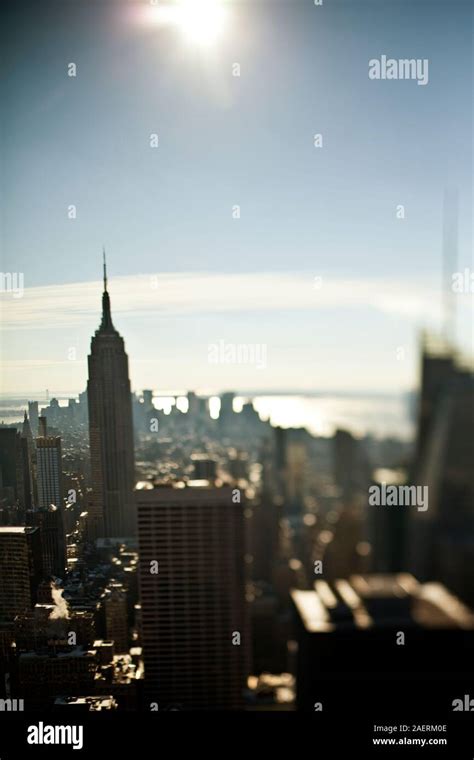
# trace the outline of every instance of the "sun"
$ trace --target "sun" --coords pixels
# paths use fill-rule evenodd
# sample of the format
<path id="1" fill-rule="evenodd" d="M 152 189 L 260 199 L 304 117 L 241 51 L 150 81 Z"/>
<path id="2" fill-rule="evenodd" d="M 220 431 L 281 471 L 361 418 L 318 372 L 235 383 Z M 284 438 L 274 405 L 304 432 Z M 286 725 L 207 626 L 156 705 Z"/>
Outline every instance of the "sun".
<path id="1" fill-rule="evenodd" d="M 187 43 L 205 48 L 215 45 L 221 38 L 229 20 L 229 9 L 225 0 L 150 0 L 150 4 L 141 8 L 138 13 L 135 9 L 133 17 L 137 22 L 146 25 L 154 25 L 164 28 L 174 28 L 182 35 Z"/>
<path id="2" fill-rule="evenodd" d="M 226 24 L 226 9 L 223 7 L 222 0 L 180 0 L 178 8 L 178 23 L 184 36 L 189 42 L 203 47 L 207 47 L 216 43 L 222 35 Z"/>

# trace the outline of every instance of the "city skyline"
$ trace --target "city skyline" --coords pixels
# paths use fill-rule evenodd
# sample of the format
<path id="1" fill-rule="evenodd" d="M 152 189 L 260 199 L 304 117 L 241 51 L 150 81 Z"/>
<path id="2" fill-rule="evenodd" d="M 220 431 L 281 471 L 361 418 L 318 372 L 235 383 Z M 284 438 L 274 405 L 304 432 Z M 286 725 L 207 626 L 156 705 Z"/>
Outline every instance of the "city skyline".
<path id="1" fill-rule="evenodd" d="M 229 719 L 228 742 L 244 739 L 248 756 L 257 727 L 268 755 L 273 739 L 286 732 L 293 756 L 304 725 L 324 756 L 415 745 L 458 760 L 472 741 L 474 638 L 474 431 L 472 4 L 467 0 L 78 0 L 7 1 L 3 22 L 7 74 L 0 83 L 4 114 L 0 159 L 8 192 L 2 195 L 0 299 L 0 719 L 2 759 L 32 745 L 63 744 L 89 754 L 128 758 L 169 738 L 180 749 L 181 735 L 217 737 Z"/>

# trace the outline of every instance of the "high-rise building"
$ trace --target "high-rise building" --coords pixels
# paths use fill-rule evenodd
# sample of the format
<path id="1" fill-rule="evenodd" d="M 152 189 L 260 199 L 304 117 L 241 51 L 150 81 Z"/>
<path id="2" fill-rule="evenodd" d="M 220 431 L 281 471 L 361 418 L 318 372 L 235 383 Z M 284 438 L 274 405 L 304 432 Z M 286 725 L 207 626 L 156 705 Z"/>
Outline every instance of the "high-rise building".
<path id="1" fill-rule="evenodd" d="M 24 419 L 22 427 L 22 437 L 27 442 L 22 442 L 23 456 L 27 458 L 27 465 L 29 480 L 25 485 L 26 494 L 25 506 L 28 509 L 37 504 L 38 499 L 37 488 L 37 473 L 36 450 L 31 427 L 26 411 L 24 414 Z"/>
<path id="2" fill-rule="evenodd" d="M 336 485 L 341 488 L 342 493 L 345 498 L 349 498 L 353 495 L 355 488 L 355 481 L 357 474 L 357 440 L 349 431 L 337 429 L 334 435 L 333 440 L 334 478 Z"/>
<path id="3" fill-rule="evenodd" d="M 153 406 L 153 391 L 148 389 L 144 389 L 146 390 L 143 390 L 143 402 L 146 412 L 153 411 L 154 407 Z"/>
<path id="4" fill-rule="evenodd" d="M 17 503 L 24 508 L 31 508 L 32 491 L 32 482 L 27 438 L 22 435 L 16 428 L 0 427 L 0 486 L 4 495 L 13 503 Z"/>
<path id="5" fill-rule="evenodd" d="M 38 507 L 43 509 L 47 508 L 52 504 L 62 510 L 63 502 L 62 465 L 61 439 L 59 436 L 46 436 L 36 438 L 37 481 L 38 495 Z"/>
<path id="6" fill-rule="evenodd" d="M 63 577 L 67 564 L 65 540 L 62 510 L 52 504 L 49 506 L 33 511 L 27 513 L 27 521 L 29 525 L 40 527 L 42 561 L 44 574 L 48 576 L 54 576 Z"/>
<path id="7" fill-rule="evenodd" d="M 47 418 L 43 415 L 41 415 L 38 419 L 38 436 L 42 437 L 46 437 L 47 435 Z"/>
<path id="8" fill-rule="evenodd" d="M 132 404 L 128 371 L 128 361 L 123 339 L 114 327 L 112 321 L 104 256 L 104 290 L 102 298 L 102 321 L 91 342 L 91 352 L 88 358 L 89 376 L 87 391 L 88 396 L 92 497 L 89 513 L 91 537 L 125 537 L 134 535 L 136 531 L 133 498 L 134 476 L 134 451 L 132 415 Z"/>
<path id="9" fill-rule="evenodd" d="M 474 457 L 474 374 L 471 366 L 444 341 L 427 335 L 422 344 L 421 379 L 417 443 L 411 477 L 413 483 L 428 487 L 429 505 L 425 511 L 412 510 L 407 517 L 407 552 L 406 565 L 421 580 L 435 579 L 445 584 L 469 604 L 474 604 L 474 581 L 471 573 L 464 571 L 474 560 Z"/>
<path id="10" fill-rule="evenodd" d="M 274 430 L 275 468 L 276 487 L 278 492 L 284 499 L 284 507 L 283 511 L 286 516 L 299 516 L 303 513 L 308 464 L 307 433 L 303 430 L 292 428 L 284 429 L 277 426 Z"/>
<path id="11" fill-rule="evenodd" d="M 36 601 L 36 591 L 42 577 L 42 569 L 40 535 L 38 528 L 8 526 L 10 527 L 0 527 L 0 620 L 13 620 L 15 615 L 24 613 L 31 609 Z"/>
<path id="12" fill-rule="evenodd" d="M 194 418 L 198 417 L 199 413 L 199 399 L 195 392 L 189 391 L 187 395 L 188 405 L 188 415 L 190 415 L 190 418 Z"/>
<path id="13" fill-rule="evenodd" d="M 347 502 L 353 499 L 357 492 L 367 492 L 370 480 L 371 470 L 370 464 L 362 443 L 349 432 L 342 429 L 337 429 L 333 438 L 333 470 L 335 483 L 341 491 L 342 498 Z"/>
<path id="14" fill-rule="evenodd" d="M 407 516 L 406 511 L 402 509 L 386 509 L 376 506 L 369 508 L 368 519 L 368 525 L 372 550 L 370 554 L 370 568 L 373 573 L 394 573 L 401 572 L 404 568 L 405 535 Z M 382 488 L 383 484 L 396 487 L 403 486 L 406 479 L 403 472 L 382 468 L 374 471 L 372 484 Z"/>
<path id="15" fill-rule="evenodd" d="M 39 415 L 39 406 L 37 401 L 29 401 L 28 404 L 28 417 L 31 427 L 32 433 L 34 436 L 38 435 Z"/>
<path id="16" fill-rule="evenodd" d="M 465 653 L 471 649 L 474 626 L 474 614 L 439 583 L 420 583 L 408 572 L 392 575 L 355 575 L 329 583 L 323 580 L 316 581 L 312 590 L 293 590 L 291 594 L 294 605 L 298 646 L 297 663 L 297 703 L 300 710 L 315 712 L 315 704 L 327 695 L 344 692 L 346 698 L 357 699 L 359 686 L 368 681 L 373 682 L 373 692 L 377 693 L 380 683 L 402 679 L 411 682 L 412 687 L 426 694 L 433 688 L 433 663 L 436 663 L 437 679 L 463 677 L 472 679 L 473 667 Z"/>
<path id="17" fill-rule="evenodd" d="M 267 584 L 273 585 L 275 576 L 275 568 L 277 563 L 279 550 L 279 527 L 281 512 L 282 499 L 276 496 L 276 487 L 272 463 L 271 448 L 268 441 L 264 441 L 260 455 L 260 459 L 262 463 L 261 489 L 252 506 L 252 517 L 250 533 L 250 543 L 252 558 L 252 578 L 256 581 L 263 581 Z"/>
<path id="18" fill-rule="evenodd" d="M 120 653 L 125 653 L 129 651 L 128 636 L 127 613 L 127 593 L 122 583 L 116 582 L 111 582 L 106 588 L 103 596 L 105 616 L 106 639 L 113 640 L 115 652 Z"/>
<path id="19" fill-rule="evenodd" d="M 237 492 L 229 488 L 187 487 L 158 487 L 136 491 L 138 518 L 143 642 L 145 666 L 145 695 L 147 703 L 157 703 L 160 709 L 174 708 L 188 710 L 241 709 L 247 676 L 249 637 L 245 596 L 244 545 L 244 523 L 243 506 L 236 497 Z"/>
<path id="20" fill-rule="evenodd" d="M 219 420 L 219 425 L 223 433 L 229 432 L 232 428 L 232 424 L 235 420 L 235 414 L 234 416 L 233 406 L 235 395 L 233 392 L 224 392 L 220 397 L 221 407 L 220 405 Z"/>
<path id="21" fill-rule="evenodd" d="M 26 437 L 32 448 L 33 446 L 33 437 L 31 428 L 27 413 L 25 410 L 24 414 L 24 418 L 22 426 L 22 433 L 23 437 Z"/>
<path id="22" fill-rule="evenodd" d="M 286 506 L 286 510 L 288 514 L 300 515 L 304 509 L 305 480 L 307 468 L 307 449 L 303 441 L 289 439 L 287 450 L 287 471 L 286 486 L 288 501 Z"/>

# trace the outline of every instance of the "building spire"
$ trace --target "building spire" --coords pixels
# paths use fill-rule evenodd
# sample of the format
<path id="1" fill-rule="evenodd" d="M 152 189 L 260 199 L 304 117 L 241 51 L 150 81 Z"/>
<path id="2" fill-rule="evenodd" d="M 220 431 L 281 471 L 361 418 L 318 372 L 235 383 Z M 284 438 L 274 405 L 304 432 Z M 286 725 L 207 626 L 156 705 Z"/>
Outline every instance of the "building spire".
<path id="1" fill-rule="evenodd" d="M 109 330 L 115 331 L 112 323 L 110 303 L 110 298 L 107 289 L 107 275 L 106 262 L 105 247 L 103 247 L 103 282 L 104 288 L 102 298 L 102 317 L 101 324 L 99 329 L 100 331 Z"/>
<path id="2" fill-rule="evenodd" d="M 104 288 L 104 292 L 107 292 L 107 278 L 106 261 L 105 246 L 103 246 L 103 274 Z"/>
<path id="3" fill-rule="evenodd" d="M 28 417 L 26 410 L 24 412 L 24 418 L 22 428 L 22 436 L 32 440 L 32 434 L 30 425 Z"/>

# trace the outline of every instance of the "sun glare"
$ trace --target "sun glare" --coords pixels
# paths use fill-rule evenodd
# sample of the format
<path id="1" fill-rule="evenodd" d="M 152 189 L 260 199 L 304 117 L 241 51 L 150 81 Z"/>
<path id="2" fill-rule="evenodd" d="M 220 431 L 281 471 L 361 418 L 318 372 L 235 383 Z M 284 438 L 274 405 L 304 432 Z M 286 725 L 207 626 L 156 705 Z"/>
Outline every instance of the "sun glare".
<path id="1" fill-rule="evenodd" d="M 179 31 L 188 43 L 203 47 L 210 47 L 219 40 L 225 28 L 228 18 L 228 10 L 225 6 L 225 0 L 179 0 L 165 1 L 151 4 L 135 16 L 136 20 L 144 24 L 152 24 L 167 28 L 175 27 Z"/>
<path id="2" fill-rule="evenodd" d="M 211 45 L 217 41 L 221 36 L 225 26 L 225 10 L 222 4 L 222 0 L 181 0 L 179 4 L 179 23 L 184 35 L 188 41 L 198 45 L 207 46 Z"/>

